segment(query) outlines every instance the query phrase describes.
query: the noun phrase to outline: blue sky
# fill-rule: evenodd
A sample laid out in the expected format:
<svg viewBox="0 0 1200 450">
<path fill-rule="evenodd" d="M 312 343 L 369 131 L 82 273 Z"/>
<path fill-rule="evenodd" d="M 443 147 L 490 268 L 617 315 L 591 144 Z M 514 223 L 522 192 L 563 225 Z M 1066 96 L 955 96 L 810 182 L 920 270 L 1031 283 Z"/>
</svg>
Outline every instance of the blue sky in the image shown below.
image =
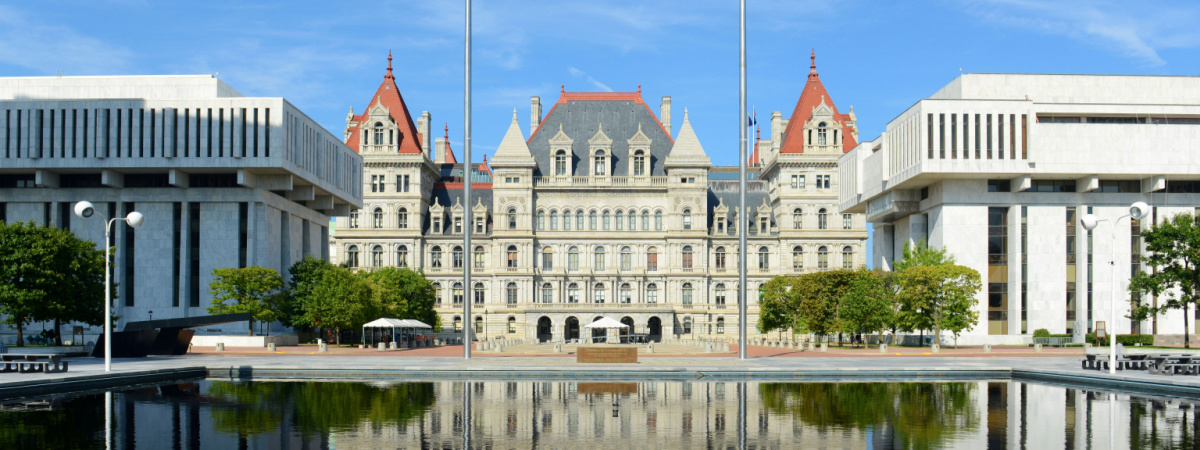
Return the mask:
<svg viewBox="0 0 1200 450">
<path fill-rule="evenodd" d="M 349 107 L 361 112 L 383 76 L 388 49 L 394 53 L 397 83 L 414 115 L 430 110 L 437 128 L 449 122 L 451 142 L 461 158 L 463 110 L 463 2 L 217 2 L 95 1 L 85 2 L 11 2 L 0 5 L 0 76 L 214 73 L 247 96 L 283 96 L 340 137 Z M 818 72 L 840 110 L 856 109 L 861 141 L 875 138 L 891 118 L 964 72 L 1079 73 L 1199 75 L 1200 62 L 1200 2 L 976 0 L 951 1 L 748 0 L 748 98 L 765 126 L 772 110 L 790 114 L 805 82 L 811 49 L 816 48 Z M 495 151 L 517 107 L 523 130 L 528 130 L 529 96 L 540 95 L 548 109 L 563 83 L 569 91 L 635 91 L 639 84 L 655 112 L 661 95 L 672 95 L 675 133 L 686 107 L 694 128 L 715 164 L 737 164 L 738 2 L 701 0 L 640 2 L 600 0 L 549 2 L 476 0 L 474 8 L 474 78 L 473 147 L 476 160 Z"/>
</svg>

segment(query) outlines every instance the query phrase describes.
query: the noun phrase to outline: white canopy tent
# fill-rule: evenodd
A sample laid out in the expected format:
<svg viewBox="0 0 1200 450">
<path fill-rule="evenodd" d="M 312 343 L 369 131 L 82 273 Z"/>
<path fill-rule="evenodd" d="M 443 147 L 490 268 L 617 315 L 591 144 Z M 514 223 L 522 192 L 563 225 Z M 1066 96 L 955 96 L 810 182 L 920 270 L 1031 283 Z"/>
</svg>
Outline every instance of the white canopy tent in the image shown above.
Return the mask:
<svg viewBox="0 0 1200 450">
<path fill-rule="evenodd" d="M 629 326 L 611 318 L 607 317 L 602 317 L 602 318 L 584 326 L 583 329 L 617 329 L 625 332 L 626 336 L 628 336 L 628 330 Z"/>
<path fill-rule="evenodd" d="M 364 344 L 372 345 L 385 340 L 392 342 L 411 342 L 413 337 L 420 336 L 427 338 L 432 335 L 432 327 L 420 321 L 411 319 L 380 318 L 368 323 L 363 326 L 363 338 Z M 368 328 L 372 331 L 369 335 Z M 429 330 L 424 332 L 421 330 Z"/>
</svg>

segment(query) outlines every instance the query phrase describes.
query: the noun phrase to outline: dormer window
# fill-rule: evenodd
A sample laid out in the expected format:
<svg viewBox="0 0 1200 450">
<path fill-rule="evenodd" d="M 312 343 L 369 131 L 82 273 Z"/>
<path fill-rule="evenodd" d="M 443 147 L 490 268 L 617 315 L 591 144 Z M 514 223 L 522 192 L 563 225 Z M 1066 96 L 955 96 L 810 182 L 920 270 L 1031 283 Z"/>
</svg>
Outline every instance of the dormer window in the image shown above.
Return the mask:
<svg viewBox="0 0 1200 450">
<path fill-rule="evenodd" d="M 605 152 L 602 150 L 595 152 L 594 161 L 594 171 L 593 175 L 598 176 L 602 176 L 606 175 L 607 158 Z"/>
<path fill-rule="evenodd" d="M 555 156 L 555 176 L 567 176 L 567 153 L 563 150 L 558 150 Z"/>
<path fill-rule="evenodd" d="M 759 234 L 767 234 L 769 226 L 769 219 L 766 217 L 760 217 L 759 220 Z"/>
<path fill-rule="evenodd" d="M 633 176 L 640 176 L 645 175 L 646 171 L 645 155 L 643 151 L 639 150 L 634 153 L 633 170 Z"/>
<path fill-rule="evenodd" d="M 454 227 L 453 229 L 455 234 L 462 234 L 463 230 L 462 225 L 462 217 L 458 216 L 454 217 Z"/>
<path fill-rule="evenodd" d="M 442 232 L 441 221 L 441 217 L 434 216 L 431 221 L 432 232 L 439 234 Z"/>
<path fill-rule="evenodd" d="M 827 126 L 825 122 L 822 122 L 818 124 L 817 136 L 818 134 L 818 145 L 827 145 Z"/>
<path fill-rule="evenodd" d="M 374 145 L 383 145 L 383 124 L 380 122 L 376 122 L 374 125 L 374 142 L 373 140 Z"/>
</svg>

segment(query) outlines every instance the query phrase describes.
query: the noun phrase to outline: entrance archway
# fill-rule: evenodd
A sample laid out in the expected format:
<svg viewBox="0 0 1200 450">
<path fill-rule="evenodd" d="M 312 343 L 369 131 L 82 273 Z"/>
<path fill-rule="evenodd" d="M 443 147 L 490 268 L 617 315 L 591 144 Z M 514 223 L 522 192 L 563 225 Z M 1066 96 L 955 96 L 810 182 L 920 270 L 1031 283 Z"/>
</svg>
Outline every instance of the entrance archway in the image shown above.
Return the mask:
<svg viewBox="0 0 1200 450">
<path fill-rule="evenodd" d="M 552 336 L 552 322 L 548 317 L 542 316 L 537 323 L 537 338 L 539 342 L 547 342 L 551 340 Z"/>
<path fill-rule="evenodd" d="M 592 342 L 604 342 L 607 334 L 607 329 L 601 328 L 593 328 L 591 332 Z M 602 316 L 597 316 L 591 321 L 593 322 L 597 321 L 603 318 Z"/>
<path fill-rule="evenodd" d="M 630 336 L 634 334 L 635 324 L 634 320 L 630 316 L 626 316 L 619 320 L 623 324 L 630 327 L 622 332 L 623 335 L 621 341 L 623 343 L 627 343 L 630 338 Z"/>
<path fill-rule="evenodd" d="M 565 323 L 564 330 L 564 339 L 566 340 L 579 339 L 579 335 L 580 329 L 579 321 L 576 317 L 572 316 L 567 318 Z"/>
<path fill-rule="evenodd" d="M 661 342 L 662 328 L 661 320 L 657 317 L 651 317 L 648 322 L 648 339 L 655 342 Z"/>
</svg>

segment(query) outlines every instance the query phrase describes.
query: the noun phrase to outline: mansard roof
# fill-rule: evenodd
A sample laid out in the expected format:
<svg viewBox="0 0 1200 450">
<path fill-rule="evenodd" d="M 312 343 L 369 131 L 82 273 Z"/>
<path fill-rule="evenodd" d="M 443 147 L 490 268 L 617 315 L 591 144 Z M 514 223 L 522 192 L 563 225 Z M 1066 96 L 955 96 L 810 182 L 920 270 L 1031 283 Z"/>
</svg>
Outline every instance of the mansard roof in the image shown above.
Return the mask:
<svg viewBox="0 0 1200 450">
<path fill-rule="evenodd" d="M 803 153 L 804 146 L 802 129 L 811 118 L 815 109 L 822 104 L 826 105 L 832 110 L 834 120 L 841 124 L 843 128 L 843 153 L 847 152 L 857 146 L 853 131 L 854 126 L 850 124 L 851 120 L 850 115 L 839 113 L 836 106 L 823 85 L 816 70 L 814 51 L 811 57 L 812 61 L 807 81 L 800 97 L 785 129 L 784 141 L 780 153 Z"/>
<path fill-rule="evenodd" d="M 409 111 L 397 87 L 392 69 L 392 56 L 389 50 L 387 69 L 383 81 L 362 114 L 354 115 L 351 119 L 354 124 L 347 128 L 350 132 L 345 144 L 358 153 L 361 147 L 359 130 L 369 118 L 370 110 L 377 105 L 381 105 L 386 108 L 391 118 L 399 128 L 401 136 L 398 153 L 420 154 L 422 137 L 416 128 Z"/>
<path fill-rule="evenodd" d="M 640 126 L 643 135 L 651 140 L 650 153 L 651 175 L 664 175 L 663 165 L 675 142 L 642 98 L 640 92 L 592 93 L 561 91 L 559 99 L 528 140 L 528 148 L 537 164 L 538 176 L 553 174 L 550 141 L 560 130 L 573 141 L 571 146 L 573 174 L 579 176 L 591 175 L 589 140 L 599 132 L 602 123 L 605 135 L 612 140 L 611 147 L 613 176 L 628 176 L 630 163 L 629 139 L 637 134 Z"/>
</svg>

